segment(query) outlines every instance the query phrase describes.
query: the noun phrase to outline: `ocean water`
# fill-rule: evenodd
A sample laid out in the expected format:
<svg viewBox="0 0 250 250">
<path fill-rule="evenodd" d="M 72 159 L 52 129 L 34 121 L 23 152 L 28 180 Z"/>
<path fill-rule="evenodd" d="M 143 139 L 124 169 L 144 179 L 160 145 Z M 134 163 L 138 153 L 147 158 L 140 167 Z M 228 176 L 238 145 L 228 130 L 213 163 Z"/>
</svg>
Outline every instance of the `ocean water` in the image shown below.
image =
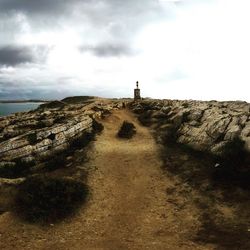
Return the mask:
<svg viewBox="0 0 250 250">
<path fill-rule="evenodd" d="M 0 116 L 5 116 L 14 113 L 18 112 L 29 111 L 37 108 L 41 103 L 0 103 Z"/>
</svg>

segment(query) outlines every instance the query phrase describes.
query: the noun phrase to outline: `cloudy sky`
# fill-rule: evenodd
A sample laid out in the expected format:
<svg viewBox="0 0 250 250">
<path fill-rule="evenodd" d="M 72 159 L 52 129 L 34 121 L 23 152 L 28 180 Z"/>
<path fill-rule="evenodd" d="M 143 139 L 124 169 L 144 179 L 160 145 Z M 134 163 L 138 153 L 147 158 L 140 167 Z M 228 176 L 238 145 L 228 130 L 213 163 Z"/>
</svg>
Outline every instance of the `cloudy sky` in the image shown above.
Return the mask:
<svg viewBox="0 0 250 250">
<path fill-rule="evenodd" d="M 250 0 L 39 0 L 0 0 L 0 99 L 33 98 L 51 99 L 74 95 L 91 95 L 107 97 L 132 97 L 135 83 L 138 79 L 144 97 L 180 99 L 227 100 L 243 100 L 250 101 L 250 95 L 248 91 L 250 84 L 250 34 L 249 30 L 250 18 Z"/>
</svg>

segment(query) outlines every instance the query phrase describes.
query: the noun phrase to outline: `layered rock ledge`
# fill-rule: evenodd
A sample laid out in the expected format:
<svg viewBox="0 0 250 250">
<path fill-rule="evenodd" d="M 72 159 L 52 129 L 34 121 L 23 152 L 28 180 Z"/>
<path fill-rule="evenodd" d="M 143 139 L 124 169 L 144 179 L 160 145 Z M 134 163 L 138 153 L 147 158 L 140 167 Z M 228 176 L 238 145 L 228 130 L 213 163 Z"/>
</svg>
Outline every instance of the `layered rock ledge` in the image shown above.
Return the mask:
<svg viewBox="0 0 250 250">
<path fill-rule="evenodd" d="M 86 134 L 93 133 L 95 119 L 100 118 L 108 114 L 114 109 L 120 108 L 120 103 L 115 101 L 109 101 L 104 99 L 86 98 L 86 100 L 71 98 L 67 98 L 62 101 L 56 101 L 42 105 L 36 110 L 28 112 L 18 113 L 8 116 L 0 118 L 0 169 L 15 167 L 18 164 L 23 165 L 19 162 L 30 163 L 33 165 L 39 164 L 47 159 L 57 152 L 60 152 L 67 149 L 72 141 Z"/>
<path fill-rule="evenodd" d="M 171 139 L 175 140 L 177 142 L 188 146 L 195 150 L 208 152 L 217 155 L 222 155 L 229 146 L 231 147 L 233 142 L 241 142 L 247 152 L 250 152 L 250 104 L 245 102 L 238 101 L 232 102 L 201 101 L 159 100 L 152 100 L 148 99 L 131 105 L 132 110 L 139 115 L 139 118 L 143 124 L 151 126 L 156 130 L 160 140 Z"/>
<path fill-rule="evenodd" d="M 119 109 L 123 107 L 124 100 L 113 100 L 88 97 L 81 98 L 76 96 L 75 98 L 67 98 L 61 101 L 56 101 L 42 105 L 36 110 L 28 112 L 18 113 L 8 116 L 0 118 L 0 171 L 6 168 L 9 169 L 21 166 L 23 162 L 34 165 L 38 165 L 50 158 L 57 152 L 65 151 L 69 147 L 71 142 L 85 134 L 93 133 L 95 120 L 109 114 L 114 109 Z M 222 155 L 229 147 L 231 151 L 233 143 L 240 144 L 241 142 L 246 152 L 250 153 L 250 104 L 245 102 L 223 102 L 211 101 L 207 102 L 201 101 L 159 100 L 147 99 L 137 102 L 130 101 L 130 107 L 137 115 L 142 124 L 150 126 L 156 131 L 158 141 L 165 142 L 174 141 L 188 146 L 196 150 L 211 153 L 215 155 Z"/>
</svg>

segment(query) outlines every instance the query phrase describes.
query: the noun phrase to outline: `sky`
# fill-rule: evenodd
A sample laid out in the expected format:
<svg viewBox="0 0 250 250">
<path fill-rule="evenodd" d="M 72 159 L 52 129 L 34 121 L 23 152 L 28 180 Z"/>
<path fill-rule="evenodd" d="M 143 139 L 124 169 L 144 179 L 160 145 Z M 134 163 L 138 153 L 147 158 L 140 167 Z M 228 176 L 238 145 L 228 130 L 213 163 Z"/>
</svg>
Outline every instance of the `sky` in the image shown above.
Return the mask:
<svg viewBox="0 0 250 250">
<path fill-rule="evenodd" d="M 250 36 L 249 28 L 250 20 L 250 0 L 86 0 L 0 0 L 0 99 L 61 99 L 67 96 L 80 95 L 91 95 L 105 97 L 133 97 L 133 91 L 136 81 L 139 81 L 142 97 L 174 99 L 222 100 L 241 100 L 250 102 Z"/>
</svg>

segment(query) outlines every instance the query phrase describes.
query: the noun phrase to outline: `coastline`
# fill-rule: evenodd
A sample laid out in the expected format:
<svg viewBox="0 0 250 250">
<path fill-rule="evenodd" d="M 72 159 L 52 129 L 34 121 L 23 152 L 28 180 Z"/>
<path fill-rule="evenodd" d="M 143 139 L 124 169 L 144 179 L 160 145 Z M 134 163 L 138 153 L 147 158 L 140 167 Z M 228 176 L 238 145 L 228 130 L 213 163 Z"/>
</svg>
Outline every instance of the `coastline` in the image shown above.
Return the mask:
<svg viewBox="0 0 250 250">
<path fill-rule="evenodd" d="M 50 100 L 38 100 L 30 99 L 28 100 L 0 100 L 0 103 L 44 103 L 52 101 Z"/>
</svg>

